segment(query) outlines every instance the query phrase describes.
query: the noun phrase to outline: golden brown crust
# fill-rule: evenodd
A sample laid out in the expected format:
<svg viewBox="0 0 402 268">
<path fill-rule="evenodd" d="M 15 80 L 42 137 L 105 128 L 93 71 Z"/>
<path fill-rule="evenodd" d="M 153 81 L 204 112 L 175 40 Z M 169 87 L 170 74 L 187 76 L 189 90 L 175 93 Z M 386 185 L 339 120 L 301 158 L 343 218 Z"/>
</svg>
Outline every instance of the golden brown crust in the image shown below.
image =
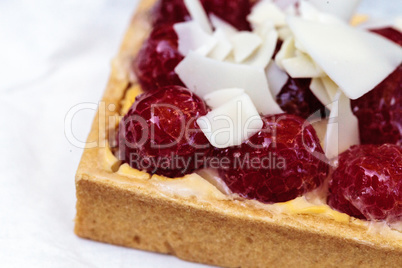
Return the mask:
<svg viewBox="0 0 402 268">
<path fill-rule="evenodd" d="M 185 260 L 228 267 L 305 266 L 327 267 L 365 265 L 363 266 L 378 266 L 397 267 L 401 262 L 401 256 L 400 251 L 372 246 L 346 239 L 340 234 L 329 235 L 327 234 L 311 233 L 306 230 L 273 224 L 261 220 L 218 212 L 213 209 L 200 209 L 187 204 L 145 195 L 138 191 L 133 191 L 97 182 L 89 178 L 80 180 L 77 184 L 77 197 L 79 201 L 77 205 L 78 215 L 76 221 L 76 233 L 83 237 L 99 241 L 146 250 L 175 255 Z"/>
<path fill-rule="evenodd" d="M 402 262 L 402 241 L 373 232 L 368 232 L 366 225 L 354 220 L 348 223 L 339 222 L 315 214 L 277 215 L 247 202 L 226 200 L 213 200 L 206 202 L 200 200 L 166 196 L 159 191 L 157 187 L 145 180 L 135 180 L 116 174 L 100 165 L 100 157 L 105 146 L 108 129 L 115 126 L 108 118 L 118 114 L 108 109 L 100 109 L 94 121 L 88 141 L 98 141 L 100 146 L 85 150 L 76 175 L 77 201 L 77 211 L 75 231 L 78 236 L 98 241 L 140 249 L 175 255 L 185 260 L 230 267 L 303 266 L 378 266 L 398 267 Z M 119 54 L 113 63 L 111 77 L 103 99 L 106 105 L 113 104 L 118 108 L 119 104 L 130 81 L 127 72 L 129 61 L 137 52 L 151 29 L 147 19 L 149 10 L 155 0 L 143 0 L 128 30 Z"/>
</svg>

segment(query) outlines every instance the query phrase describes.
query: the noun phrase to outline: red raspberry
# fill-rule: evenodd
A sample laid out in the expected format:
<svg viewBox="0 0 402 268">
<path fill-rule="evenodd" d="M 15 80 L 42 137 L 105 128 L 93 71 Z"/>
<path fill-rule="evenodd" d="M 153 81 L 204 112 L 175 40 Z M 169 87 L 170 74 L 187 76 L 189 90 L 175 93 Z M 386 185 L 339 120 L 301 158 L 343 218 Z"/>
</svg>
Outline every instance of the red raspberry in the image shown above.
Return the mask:
<svg viewBox="0 0 402 268">
<path fill-rule="evenodd" d="M 272 58 L 274 61 L 277 54 L 280 50 L 283 44 L 283 41 L 279 39 L 278 39 L 274 53 L 272 57 Z"/>
<path fill-rule="evenodd" d="M 183 57 L 178 51 L 178 38 L 172 26 L 168 26 L 155 27 L 151 34 L 142 47 L 137 56 L 134 60 L 132 66 L 133 70 L 136 75 L 141 86 L 144 91 L 154 90 L 164 86 L 173 85 L 178 85 L 183 86 L 183 84 L 178 76 L 174 71 L 175 67 L 179 64 Z"/>
<path fill-rule="evenodd" d="M 320 110 L 321 114 L 325 113 L 325 108 L 323 105 L 315 96 L 311 91 L 310 88 L 311 79 L 296 79 L 289 77 L 287 82 L 279 93 L 276 98 L 278 103 L 282 110 L 289 114 L 297 115 L 301 117 L 306 119 L 313 114 L 319 110 Z"/>
<path fill-rule="evenodd" d="M 400 65 L 393 73 L 375 88 L 357 100 L 352 100 L 352 110 L 359 120 L 360 139 L 362 144 L 380 144 L 389 143 L 402 145 L 402 65 Z"/>
<path fill-rule="evenodd" d="M 268 203 L 289 201 L 320 186 L 328 174 L 328 165 L 315 157 L 313 153 L 323 156 L 324 154 L 314 128 L 303 119 L 293 115 L 282 114 L 280 115 L 264 117 L 264 128 L 240 146 L 217 150 L 216 155 L 221 158 L 230 161 L 229 165 L 223 165 L 218 171 L 221 177 L 232 191 L 245 198 L 254 199 Z"/>
<path fill-rule="evenodd" d="M 183 0 L 159 0 L 153 10 L 152 19 L 153 17 L 153 25 L 156 26 L 170 24 L 191 20 L 190 14 L 188 12 Z"/>
<path fill-rule="evenodd" d="M 202 162 L 208 155 L 211 150 L 211 146 L 204 135 L 196 124 L 196 120 L 207 113 L 207 108 L 205 103 L 200 98 L 190 91 L 185 88 L 178 86 L 168 86 L 155 91 L 146 92 L 138 97 L 128 113 L 120 123 L 118 139 L 120 159 L 129 164 L 134 168 L 169 177 L 178 177 L 194 172 Z"/>
<path fill-rule="evenodd" d="M 246 18 L 250 12 L 251 6 L 249 0 L 200 0 L 207 13 L 213 13 L 240 30 L 251 30 L 250 26 Z M 153 25 L 163 25 L 186 21 L 191 19 L 183 0 L 161 0 L 154 9 L 153 14 Z"/>
<path fill-rule="evenodd" d="M 388 27 L 389 28 L 372 29 L 371 32 L 376 33 L 402 46 L 402 33 L 394 28 Z"/>
<path fill-rule="evenodd" d="M 373 145 L 368 145 L 354 146 L 339 156 L 339 167 L 335 170 L 329 183 L 329 192 L 328 203 L 332 208 L 358 218 L 372 220 L 384 220 L 391 222 L 402 220 L 402 148 L 395 145 L 386 144 L 381 146 Z"/>
<path fill-rule="evenodd" d="M 239 30 L 247 31 L 251 30 L 250 25 L 246 19 L 251 10 L 250 0 L 202 0 L 205 9 L 208 13 L 212 13 L 226 21 L 235 27 Z"/>
</svg>

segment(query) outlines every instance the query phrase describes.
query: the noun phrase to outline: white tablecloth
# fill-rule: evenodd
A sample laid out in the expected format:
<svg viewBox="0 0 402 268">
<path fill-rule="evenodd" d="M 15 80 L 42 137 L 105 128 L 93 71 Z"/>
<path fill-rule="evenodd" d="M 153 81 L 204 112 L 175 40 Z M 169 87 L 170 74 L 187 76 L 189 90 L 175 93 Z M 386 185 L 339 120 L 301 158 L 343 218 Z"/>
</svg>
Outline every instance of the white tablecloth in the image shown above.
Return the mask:
<svg viewBox="0 0 402 268">
<path fill-rule="evenodd" d="M 67 141 L 64 132 L 64 119 L 70 108 L 79 103 L 97 103 L 103 92 L 110 72 L 109 62 L 117 51 L 130 17 L 138 0 L 75 0 L 63 1 L 41 0 L 0 0 L 0 267 L 7 267 L 197 267 L 201 265 L 183 262 L 173 257 L 138 251 L 80 239 L 73 234 L 73 220 L 75 212 L 75 196 L 74 177 L 82 152 Z M 363 0 L 363 11 L 377 15 L 386 14 L 390 16 L 401 12 L 401 0 Z M 95 112 L 87 109 L 75 116 L 72 130 L 78 140 L 85 141 Z"/>
</svg>

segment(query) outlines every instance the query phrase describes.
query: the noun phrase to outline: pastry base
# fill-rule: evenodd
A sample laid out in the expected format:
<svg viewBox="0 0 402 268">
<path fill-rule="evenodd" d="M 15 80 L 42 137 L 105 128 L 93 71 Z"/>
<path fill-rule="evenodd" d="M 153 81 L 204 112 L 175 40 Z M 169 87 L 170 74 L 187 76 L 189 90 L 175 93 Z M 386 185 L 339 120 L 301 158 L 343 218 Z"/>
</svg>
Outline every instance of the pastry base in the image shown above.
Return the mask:
<svg viewBox="0 0 402 268">
<path fill-rule="evenodd" d="M 103 165 L 108 130 L 116 125 L 111 119 L 119 109 L 120 102 L 132 78 L 127 73 L 130 60 L 137 52 L 151 29 L 147 19 L 154 0 L 143 0 L 130 25 L 118 56 L 112 64 L 112 73 L 103 100 L 106 108 L 113 103 L 117 109 L 100 109 L 94 121 L 88 141 L 97 141 L 99 146 L 85 150 L 76 175 L 77 213 L 75 220 L 75 233 L 82 238 L 144 250 L 174 255 L 184 260 L 226 267 L 265 267 L 269 266 L 282 267 L 335 267 L 342 266 L 399 267 L 402 263 L 402 240 L 369 231 L 367 225 L 355 220 L 345 223 L 314 214 L 277 215 L 247 201 L 219 200 L 211 200 L 205 201 L 194 198 L 169 197 L 161 193 L 156 186 L 143 179 L 134 179 L 119 175 Z"/>
</svg>

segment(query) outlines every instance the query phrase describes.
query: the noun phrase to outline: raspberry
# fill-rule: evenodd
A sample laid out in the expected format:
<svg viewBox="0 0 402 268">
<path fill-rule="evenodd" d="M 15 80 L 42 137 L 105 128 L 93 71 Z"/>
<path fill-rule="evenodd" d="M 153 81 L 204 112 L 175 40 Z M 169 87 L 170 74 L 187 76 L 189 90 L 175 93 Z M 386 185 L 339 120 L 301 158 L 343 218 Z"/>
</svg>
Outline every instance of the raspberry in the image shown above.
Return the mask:
<svg viewBox="0 0 402 268">
<path fill-rule="evenodd" d="M 139 96 L 127 114 L 120 123 L 118 136 L 119 152 L 119 158 L 134 168 L 169 177 L 179 177 L 191 173 L 197 169 L 203 159 L 207 157 L 211 150 L 211 147 L 206 138 L 197 125 L 196 120 L 207 113 L 207 109 L 206 105 L 200 98 L 190 91 L 185 88 L 178 86 L 168 86 L 155 91 L 149 91 Z"/>
<path fill-rule="evenodd" d="M 247 16 L 250 12 L 251 7 L 249 0 L 200 0 L 207 13 L 213 13 L 224 20 L 231 24 L 239 30 L 251 30 L 250 26 L 246 19 Z M 161 0 L 156 6 L 153 11 L 153 25 L 163 25 L 186 21 L 191 19 L 183 0 Z"/>
<path fill-rule="evenodd" d="M 402 65 L 400 65 L 390 76 L 372 90 L 357 100 L 352 100 L 352 110 L 359 120 L 360 139 L 362 144 L 376 144 L 380 145 L 386 143 L 397 144 L 402 145 Z"/>
<path fill-rule="evenodd" d="M 183 84 L 178 76 L 174 71 L 175 67 L 179 64 L 183 57 L 178 51 L 178 38 L 172 26 L 164 26 L 156 27 L 144 44 L 132 64 L 133 71 L 136 75 L 141 86 L 144 91 L 154 90 L 164 86 L 173 85 L 178 85 L 183 86 Z"/>
<path fill-rule="evenodd" d="M 274 52 L 274 53 L 272 57 L 272 58 L 274 61 L 277 54 L 280 50 L 283 44 L 283 41 L 279 39 L 278 39 Z"/>
<path fill-rule="evenodd" d="M 399 31 L 393 28 L 389 27 L 385 28 L 375 29 L 370 30 L 371 32 L 376 33 L 402 46 L 402 33 Z"/>
<path fill-rule="evenodd" d="M 212 13 L 226 21 L 235 27 L 239 30 L 247 31 L 251 30 L 250 25 L 246 19 L 251 10 L 250 0 L 202 0 L 205 9 L 208 13 Z"/>
<path fill-rule="evenodd" d="M 381 146 L 375 145 L 368 145 L 354 146 L 339 156 L 339 166 L 333 173 L 329 183 L 329 191 L 328 204 L 333 208 L 339 211 L 361 219 L 374 220 L 385 220 L 391 223 L 395 221 L 402 220 L 402 148 L 395 145 L 386 144 Z"/>
<path fill-rule="evenodd" d="M 277 96 L 277 101 L 282 110 L 289 114 L 296 115 L 306 119 L 320 109 L 321 114 L 325 113 L 325 108 L 323 105 L 315 96 L 311 91 L 310 88 L 311 79 L 296 79 L 289 77 L 287 82 Z"/>
<path fill-rule="evenodd" d="M 313 153 L 323 156 L 324 154 L 314 128 L 303 119 L 294 115 L 283 114 L 274 116 L 267 116 L 263 118 L 264 124 L 263 129 L 241 145 L 220 150 L 216 149 L 215 155 L 229 162 L 229 165 L 222 165 L 219 171 L 221 177 L 232 191 L 245 198 L 254 199 L 267 203 L 288 201 L 320 186 L 328 174 L 328 165 L 314 157 Z"/>
<path fill-rule="evenodd" d="M 188 12 L 183 0 L 160 0 L 154 7 L 152 16 L 153 20 L 153 25 L 156 26 L 169 24 L 173 24 L 179 22 L 191 20 L 190 14 Z"/>
</svg>

